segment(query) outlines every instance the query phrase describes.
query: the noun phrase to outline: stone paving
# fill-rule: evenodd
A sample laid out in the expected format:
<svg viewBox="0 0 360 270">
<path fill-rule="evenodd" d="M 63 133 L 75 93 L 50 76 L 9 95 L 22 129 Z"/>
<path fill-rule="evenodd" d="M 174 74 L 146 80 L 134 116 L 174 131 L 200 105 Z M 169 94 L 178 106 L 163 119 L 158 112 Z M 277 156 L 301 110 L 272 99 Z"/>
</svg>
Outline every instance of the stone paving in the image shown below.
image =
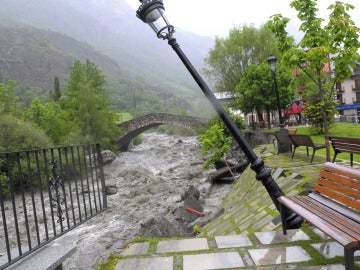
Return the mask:
<svg viewBox="0 0 360 270">
<path fill-rule="evenodd" d="M 122 252 L 122 258 L 116 265 L 115 270 L 194 270 L 217 269 L 291 269 L 314 270 L 341 270 L 345 269 L 342 262 L 333 259 L 343 257 L 343 247 L 320 233 L 318 242 L 316 243 L 302 230 L 289 230 L 285 237 L 281 231 L 259 232 L 252 235 L 236 235 L 218 236 L 213 239 L 198 238 L 175 240 L 161 240 L 157 243 L 132 243 Z M 318 264 L 320 255 L 323 258 L 324 264 L 316 266 L 315 259 Z M 360 256 L 360 251 L 357 251 L 354 256 Z"/>
<path fill-rule="evenodd" d="M 330 270 L 340 270 L 344 269 L 343 247 L 316 229 L 307 224 L 299 230 L 289 230 L 286 236 L 282 235 L 281 222 L 277 209 L 261 183 L 255 180 L 255 174 L 249 167 L 235 183 L 223 202 L 224 214 L 205 226 L 197 238 L 174 240 L 159 240 L 158 242 L 130 243 L 124 251 L 114 270 L 192 270 L 215 269 L 273 269 Z M 290 152 L 275 156 L 271 151 L 271 146 L 266 146 L 259 150 L 266 164 L 271 164 L 273 178 L 286 195 L 296 195 L 310 188 L 316 180 L 321 166 L 324 162 L 324 157 L 315 156 L 314 162 L 310 163 L 305 153 L 299 152 L 296 159 L 292 160 Z M 360 251 L 356 251 L 356 269 L 360 269 Z"/>
</svg>

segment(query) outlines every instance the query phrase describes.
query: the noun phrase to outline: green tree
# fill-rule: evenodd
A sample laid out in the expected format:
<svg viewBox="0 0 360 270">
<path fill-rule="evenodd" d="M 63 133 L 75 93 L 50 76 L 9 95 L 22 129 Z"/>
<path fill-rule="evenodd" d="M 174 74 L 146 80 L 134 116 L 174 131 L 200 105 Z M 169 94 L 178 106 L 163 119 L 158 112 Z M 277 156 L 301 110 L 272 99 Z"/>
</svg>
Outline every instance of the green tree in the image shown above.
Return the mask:
<svg viewBox="0 0 360 270">
<path fill-rule="evenodd" d="M 209 127 L 199 138 L 201 146 L 201 150 L 203 155 L 211 155 L 206 161 L 203 166 L 204 170 L 213 164 L 220 160 L 223 156 L 231 150 L 232 138 L 227 128 L 221 119 L 217 116 L 213 121 L 210 121 L 208 125 Z M 239 129 L 243 129 L 245 125 L 243 120 L 241 116 L 230 114 L 232 113 L 228 112 L 230 116 L 236 125 Z"/>
<path fill-rule="evenodd" d="M 307 106 L 315 106 L 315 110 L 321 111 L 321 119 L 322 129 L 326 138 L 329 134 L 329 119 L 332 119 L 335 112 L 333 100 L 336 82 L 341 82 L 352 75 L 351 71 L 359 57 L 358 50 L 360 46 L 359 36 L 360 32 L 358 28 L 351 19 L 350 15 L 347 12 L 351 9 L 355 9 L 352 5 L 337 1 L 329 6 L 330 14 L 327 24 L 324 23 L 324 19 L 318 17 L 317 14 L 316 0 L 295 0 L 291 2 L 290 6 L 296 9 L 298 13 L 298 17 L 302 23 L 299 29 L 304 35 L 298 44 L 291 43 L 291 39 L 285 29 L 289 20 L 280 14 L 274 15 L 268 25 L 276 35 L 279 41 L 278 46 L 284 55 L 283 60 L 294 68 L 301 70 L 299 78 L 306 89 L 306 96 Z M 329 143 L 325 138 L 326 144 L 326 158 L 330 161 L 330 150 Z"/>
<path fill-rule="evenodd" d="M 269 28 L 264 26 L 258 29 L 253 26 L 244 26 L 240 28 L 234 28 L 230 30 L 228 38 L 216 38 L 214 47 L 210 50 L 209 55 L 205 60 L 209 68 L 205 69 L 206 74 L 214 81 L 216 90 L 220 92 L 234 92 L 236 86 L 240 81 L 246 68 L 254 64 L 259 64 L 269 57 L 270 54 L 277 54 L 276 40 Z"/>
<path fill-rule="evenodd" d="M 42 102 L 39 98 L 35 98 L 32 102 L 29 108 L 25 109 L 23 113 L 23 119 L 26 119 L 26 121 L 32 121 L 35 125 L 46 133 L 46 135 L 50 137 L 54 143 L 58 145 L 71 144 L 80 143 L 80 129 L 75 123 L 70 120 L 66 111 L 62 109 L 60 103 L 56 102 Z"/>
<path fill-rule="evenodd" d="M 268 64 L 266 62 L 259 65 L 252 65 L 246 69 L 240 82 L 236 87 L 236 91 L 240 94 L 240 98 L 238 100 L 240 110 L 246 114 L 255 110 L 256 111 L 260 121 L 263 121 L 262 113 L 266 112 L 269 120 L 271 111 L 276 111 L 278 105 L 275 93 L 274 80 Z M 285 108 L 287 105 L 292 103 L 294 99 L 294 91 L 289 87 L 291 82 L 291 76 L 286 68 L 280 67 L 276 72 L 278 88 L 281 103 L 279 108 Z M 270 128 L 270 120 L 267 126 Z"/>
<path fill-rule="evenodd" d="M 108 101 L 108 96 L 105 90 L 105 78 L 97 66 L 87 59 L 84 64 L 77 60 L 71 68 L 71 72 L 66 91 L 64 93 L 62 101 L 65 109 L 69 114 L 69 118 L 79 127 L 83 140 L 100 142 L 105 147 L 113 147 L 112 144 L 119 133 L 119 130 L 116 123 L 116 113 L 111 111 L 109 102 Z"/>
<path fill-rule="evenodd" d="M 18 98 L 15 94 L 14 92 L 14 88 L 16 84 L 15 81 L 8 81 L 6 84 L 0 83 L 0 114 L 9 114 L 16 115 L 18 110 Z"/>
<path fill-rule="evenodd" d="M 59 80 L 58 76 L 55 76 L 54 79 L 54 88 L 50 93 L 50 99 L 54 101 L 59 101 L 61 97 L 60 81 Z"/>
</svg>

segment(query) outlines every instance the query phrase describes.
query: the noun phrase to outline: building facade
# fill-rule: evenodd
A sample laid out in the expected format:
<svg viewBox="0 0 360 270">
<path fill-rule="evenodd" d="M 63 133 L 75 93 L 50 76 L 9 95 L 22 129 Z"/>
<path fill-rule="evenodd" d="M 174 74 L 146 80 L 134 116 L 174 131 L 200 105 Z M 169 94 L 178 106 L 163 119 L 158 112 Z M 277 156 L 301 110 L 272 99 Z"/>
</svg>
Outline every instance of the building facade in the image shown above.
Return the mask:
<svg viewBox="0 0 360 270">
<path fill-rule="evenodd" d="M 339 106 L 335 107 L 339 110 L 338 120 L 356 123 L 360 123 L 360 64 L 357 64 L 353 71 L 353 75 L 348 79 L 347 79 L 342 83 L 337 83 L 336 88 L 337 92 L 334 98 L 337 102 Z"/>
</svg>

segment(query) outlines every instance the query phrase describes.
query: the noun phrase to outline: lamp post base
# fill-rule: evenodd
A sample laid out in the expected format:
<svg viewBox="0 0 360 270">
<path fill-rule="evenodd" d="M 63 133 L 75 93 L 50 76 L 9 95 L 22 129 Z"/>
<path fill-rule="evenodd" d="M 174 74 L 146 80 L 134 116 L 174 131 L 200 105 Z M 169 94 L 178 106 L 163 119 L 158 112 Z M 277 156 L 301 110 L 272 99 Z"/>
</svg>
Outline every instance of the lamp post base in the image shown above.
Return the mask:
<svg viewBox="0 0 360 270">
<path fill-rule="evenodd" d="M 292 146 L 288 144 L 284 144 L 280 142 L 279 141 L 277 146 L 278 148 L 278 153 L 282 153 L 291 152 L 292 150 Z M 283 124 L 280 125 L 280 130 L 278 132 L 285 135 L 285 134 L 287 135 L 289 134 L 287 129 L 285 129 Z"/>
</svg>

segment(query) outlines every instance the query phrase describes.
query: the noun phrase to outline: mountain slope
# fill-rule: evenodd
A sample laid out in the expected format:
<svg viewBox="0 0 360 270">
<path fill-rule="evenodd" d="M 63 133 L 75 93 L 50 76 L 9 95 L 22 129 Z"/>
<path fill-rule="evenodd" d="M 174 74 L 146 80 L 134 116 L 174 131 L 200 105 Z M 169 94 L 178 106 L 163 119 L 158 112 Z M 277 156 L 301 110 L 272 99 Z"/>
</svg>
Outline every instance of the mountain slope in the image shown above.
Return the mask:
<svg viewBox="0 0 360 270">
<path fill-rule="evenodd" d="M 29 25 L 46 31 L 31 31 L 35 39 L 43 40 L 59 50 L 54 55 L 54 62 L 60 59 L 60 63 L 55 70 L 63 69 L 76 59 L 88 58 L 100 66 L 110 80 L 108 87 L 114 104 L 122 104 L 120 108 L 128 110 L 135 95 L 144 96 L 145 93 L 158 98 L 168 97 L 172 99 L 182 100 L 180 104 L 186 104 L 187 111 L 190 107 L 189 101 L 196 101 L 201 95 L 196 84 L 174 52 L 168 45 L 166 41 L 158 40 L 150 28 L 135 17 L 135 11 L 131 9 L 125 1 L 119 0 L 59 0 L 55 1 L 41 0 L 26 1 L 22 0 L 0 0 L 0 17 L 19 25 Z M 209 38 L 204 38 L 177 30 L 177 37 L 183 49 L 196 67 L 200 70 L 204 65 L 203 60 L 213 41 Z M 41 87 L 48 87 L 52 83 L 54 73 L 47 73 L 40 69 L 38 78 L 28 78 L 32 82 L 42 78 L 47 82 L 41 83 Z M 38 61 L 46 62 L 52 58 L 45 53 L 46 58 Z M 108 57 L 108 61 L 102 62 L 97 55 L 102 55 L 102 59 Z M 74 46 L 74 40 L 81 41 Z M 89 51 L 95 49 L 97 53 Z M 154 99 L 154 103 L 161 102 Z M 159 104 L 154 104 L 154 109 Z"/>
</svg>

